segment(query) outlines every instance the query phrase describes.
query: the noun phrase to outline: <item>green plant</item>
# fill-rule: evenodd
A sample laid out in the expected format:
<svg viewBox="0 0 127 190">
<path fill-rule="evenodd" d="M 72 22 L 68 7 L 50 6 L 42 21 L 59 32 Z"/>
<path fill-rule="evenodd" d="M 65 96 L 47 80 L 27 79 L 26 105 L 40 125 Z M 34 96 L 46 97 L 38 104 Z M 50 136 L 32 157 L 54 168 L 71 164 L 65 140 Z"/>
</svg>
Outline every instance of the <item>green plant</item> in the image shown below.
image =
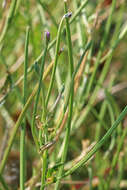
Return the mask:
<svg viewBox="0 0 127 190">
<path fill-rule="evenodd" d="M 127 33 L 126 10 L 127 6 L 124 0 L 115 1 L 101 0 L 91 1 L 85 0 L 81 1 L 77 0 L 71 1 L 64 0 L 64 2 L 54 0 L 46 2 L 45 0 L 31 1 L 14 1 L 9 4 L 9 1 L 4 1 L 4 6 L 0 9 L 0 13 L 3 17 L 1 24 L 0 47 L 0 61 L 1 65 L 0 76 L 0 123 L 2 127 L 0 129 L 0 141 L 1 145 L 0 154 L 0 189 L 14 189 L 12 180 L 13 176 L 10 175 L 11 183 L 7 179 L 9 162 L 14 155 L 17 155 L 17 160 L 20 164 L 19 173 L 19 186 L 21 190 L 27 188 L 35 190 L 39 189 L 43 190 L 48 189 L 76 189 L 78 185 L 93 190 L 98 189 L 111 190 L 121 189 L 123 180 L 126 173 L 126 155 L 126 142 L 125 138 L 127 133 L 126 124 L 127 107 L 126 96 L 126 57 L 126 43 Z"/>
</svg>

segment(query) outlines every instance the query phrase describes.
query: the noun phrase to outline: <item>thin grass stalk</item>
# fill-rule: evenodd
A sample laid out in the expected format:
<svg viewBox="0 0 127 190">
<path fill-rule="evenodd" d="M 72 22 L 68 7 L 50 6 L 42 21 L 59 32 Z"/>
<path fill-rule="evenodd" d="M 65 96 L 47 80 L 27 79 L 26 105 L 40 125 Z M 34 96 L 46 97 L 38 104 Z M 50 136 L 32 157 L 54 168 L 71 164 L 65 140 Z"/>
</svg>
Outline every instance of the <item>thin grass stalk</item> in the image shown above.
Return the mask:
<svg viewBox="0 0 127 190">
<path fill-rule="evenodd" d="M 84 165 L 93 155 L 97 152 L 108 139 L 111 135 L 117 128 L 120 123 L 125 117 L 127 114 L 127 105 L 120 114 L 118 118 L 114 123 L 112 126 L 102 138 L 99 142 L 97 142 L 90 152 L 80 161 L 76 164 L 70 169 L 66 172 L 65 173 L 64 175 L 60 177 L 60 179 L 69 175 L 70 175 L 80 167 Z M 115 159 L 117 158 L 114 158 L 115 162 L 116 161 Z"/>
<path fill-rule="evenodd" d="M 66 159 L 68 149 L 70 134 L 71 124 L 73 108 L 73 101 L 74 89 L 74 85 L 72 85 L 70 91 L 69 109 L 68 118 L 66 129 L 65 135 L 64 146 L 61 158 L 61 163 L 64 163 Z M 74 68 L 73 63 L 73 55 L 72 48 L 71 35 L 69 23 L 68 18 L 66 18 L 66 26 L 67 38 L 68 48 L 69 64 L 69 70 L 70 80 L 71 80 L 73 73 Z M 58 177 L 61 177 L 63 172 L 64 166 L 63 164 L 62 166 L 60 166 L 58 173 Z M 58 190 L 59 189 L 60 181 L 59 179 L 56 183 L 55 190 Z M 67 7 L 66 0 L 64 2 L 64 7 L 66 15 L 67 13 Z"/>
<path fill-rule="evenodd" d="M 43 130 L 42 128 L 41 131 L 40 135 L 42 139 L 42 130 L 44 131 L 44 143 L 47 144 L 48 142 L 48 127 L 46 117 L 47 110 L 45 102 L 44 87 L 42 90 L 42 104 L 43 108 L 41 121 L 43 124 Z M 44 190 L 45 188 L 43 185 L 45 184 L 46 180 L 47 171 L 48 167 L 48 151 L 47 149 L 43 152 L 42 161 L 42 175 L 41 182 L 41 186 L 40 190 Z M 40 144 L 42 147 L 42 143 L 40 138 Z"/>
<path fill-rule="evenodd" d="M 41 128 L 39 132 L 39 143 L 41 147 L 42 145 L 43 138 L 42 135 L 42 129 L 44 133 L 44 143 L 47 144 L 48 142 L 48 132 L 47 117 L 47 109 L 45 100 L 45 96 L 44 85 L 42 82 L 42 113 L 41 120 L 43 129 Z M 43 185 L 44 183 L 45 185 L 47 171 L 48 167 L 48 150 L 46 149 L 43 153 L 43 155 L 41 159 L 42 159 L 42 172 L 41 185 L 40 190 L 44 190 L 45 189 Z"/>
<path fill-rule="evenodd" d="M 23 123 L 21 127 L 20 145 L 20 189 L 23 190 L 25 189 L 25 185 L 23 184 L 25 184 L 26 168 L 26 164 L 25 149 L 25 142 L 26 126 L 26 121 L 24 116 L 24 120 Z M 26 31 L 26 35 L 25 48 L 25 54 L 24 69 L 24 80 L 23 95 L 23 105 L 25 105 L 27 98 L 27 76 L 28 60 L 28 53 L 29 37 L 29 26 Z"/>
<path fill-rule="evenodd" d="M 42 105 L 43 109 L 42 114 L 41 121 L 43 124 L 43 129 L 41 129 L 40 130 L 40 138 L 41 136 L 40 141 L 40 146 L 42 146 L 42 140 L 41 142 L 42 134 L 42 130 L 43 130 L 44 134 L 44 143 L 47 144 L 48 142 L 48 127 L 46 118 L 47 112 L 47 110 L 45 102 L 44 87 L 42 89 Z M 45 184 L 47 172 L 48 166 L 48 150 L 46 149 L 43 153 L 43 155 L 41 159 L 42 159 L 42 175 L 41 182 L 41 186 L 40 190 L 44 190 L 45 189 L 43 185 L 44 184 Z"/>
</svg>

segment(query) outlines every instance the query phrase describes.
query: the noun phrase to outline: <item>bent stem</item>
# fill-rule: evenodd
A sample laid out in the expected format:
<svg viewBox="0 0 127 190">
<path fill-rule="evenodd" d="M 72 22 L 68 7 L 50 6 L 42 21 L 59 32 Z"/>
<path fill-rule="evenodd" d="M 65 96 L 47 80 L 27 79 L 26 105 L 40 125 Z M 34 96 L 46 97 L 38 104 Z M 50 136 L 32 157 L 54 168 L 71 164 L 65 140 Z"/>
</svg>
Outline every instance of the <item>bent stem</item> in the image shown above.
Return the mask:
<svg viewBox="0 0 127 190">
<path fill-rule="evenodd" d="M 71 174 L 86 163 L 102 146 L 107 140 L 116 129 L 117 127 L 120 123 L 125 117 L 127 114 L 127 106 L 126 106 L 119 116 L 117 120 L 116 120 L 112 126 L 102 138 L 99 142 L 97 142 L 90 152 L 80 161 L 74 166 L 66 172 L 65 173 L 64 175 L 60 177 L 60 179 L 67 176 Z M 126 134 L 122 135 L 124 136 Z M 121 137 L 123 138 L 125 137 Z"/>
<path fill-rule="evenodd" d="M 74 85 L 72 85 L 70 91 L 69 109 L 68 118 L 66 129 L 64 145 L 62 154 L 61 159 L 61 163 L 64 163 L 65 162 L 68 149 L 70 133 L 71 125 L 72 116 L 73 108 L 73 99 L 74 89 Z M 74 67 L 73 64 L 73 56 L 72 47 L 71 36 L 69 22 L 67 17 L 66 20 L 66 28 L 67 36 L 68 50 L 69 62 L 70 78 L 70 82 L 73 74 Z M 65 165 L 60 166 L 58 173 L 58 177 L 62 177 L 61 176 L 63 172 L 64 166 Z M 58 190 L 59 189 L 60 181 L 61 180 L 57 180 L 55 188 L 55 190 Z M 67 13 L 67 6 L 66 1 L 64 1 L 64 5 L 65 13 Z"/>
<path fill-rule="evenodd" d="M 117 120 L 116 120 L 112 126 L 101 139 L 100 141 L 95 144 L 93 148 L 89 151 L 87 155 L 83 156 L 85 157 L 83 158 L 76 164 L 67 171 L 61 176 L 58 176 L 55 180 L 54 178 L 54 182 L 56 182 L 56 183 L 63 178 L 67 177 L 67 176 L 72 174 L 73 173 L 78 169 L 84 165 L 87 161 L 91 159 L 94 155 L 105 143 L 112 134 L 117 128 L 122 120 L 124 119 L 127 114 L 127 106 L 125 106 L 125 107 L 121 113 L 120 114 Z M 123 134 L 119 143 L 117 151 L 114 158 L 112 162 L 112 166 L 113 168 L 116 163 L 117 155 L 118 157 L 121 147 L 123 144 L 124 139 L 127 132 L 127 128 L 123 133 Z M 45 184 L 42 186 L 47 186 L 48 184 L 49 183 Z"/>
</svg>

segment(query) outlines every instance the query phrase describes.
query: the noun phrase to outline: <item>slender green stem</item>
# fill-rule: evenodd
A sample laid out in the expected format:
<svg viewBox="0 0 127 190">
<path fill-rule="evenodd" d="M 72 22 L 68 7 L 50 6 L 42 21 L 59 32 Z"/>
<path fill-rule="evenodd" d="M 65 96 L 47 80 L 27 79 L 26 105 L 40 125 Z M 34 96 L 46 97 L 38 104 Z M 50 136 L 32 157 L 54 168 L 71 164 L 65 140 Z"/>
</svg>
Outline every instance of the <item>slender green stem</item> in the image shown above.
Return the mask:
<svg viewBox="0 0 127 190">
<path fill-rule="evenodd" d="M 68 149 L 70 134 L 71 124 L 73 108 L 73 98 L 74 90 L 74 86 L 75 85 L 71 86 L 70 97 L 69 104 L 69 108 L 68 119 L 66 129 L 64 144 L 63 150 L 61 158 L 61 162 L 64 163 L 66 159 Z M 73 56 L 72 47 L 71 36 L 69 22 L 67 17 L 66 20 L 66 28 L 67 36 L 68 48 L 69 64 L 70 69 L 69 67 L 70 74 L 69 72 L 70 78 L 70 82 L 73 74 L 74 67 L 73 64 Z M 64 165 L 60 166 L 58 173 L 58 177 L 60 178 L 62 175 L 64 167 Z M 55 190 L 58 190 L 59 189 L 60 181 L 59 179 L 58 181 L 56 183 Z M 65 0 L 64 3 L 65 13 L 67 13 L 67 5 Z"/>
<path fill-rule="evenodd" d="M 46 112 L 47 109 L 45 103 L 44 88 L 42 90 L 42 95 L 43 101 L 42 99 L 43 107 L 41 122 L 43 123 L 44 139 L 44 143 L 47 144 L 48 142 L 48 127 L 46 119 L 46 114 L 47 110 Z M 41 182 L 41 186 L 40 190 L 44 190 L 45 188 L 43 185 L 45 184 L 46 180 L 47 171 L 48 167 L 48 151 L 47 149 L 43 152 L 42 167 L 42 175 Z M 42 128 L 41 130 L 41 138 L 42 136 Z M 42 142 L 40 142 L 40 145 L 42 145 Z"/>
<path fill-rule="evenodd" d="M 25 189 L 25 177 L 26 171 L 25 167 L 26 165 L 25 150 L 25 139 L 26 127 L 26 123 L 25 118 L 24 116 L 24 121 L 21 127 L 20 145 L 20 189 L 23 190 Z M 24 69 L 24 81 L 23 96 L 23 105 L 25 105 L 27 98 L 27 76 L 28 60 L 28 53 L 29 37 L 29 26 L 26 31 L 26 35 L 25 50 L 25 54 Z"/>
<path fill-rule="evenodd" d="M 11 23 L 14 16 L 16 6 L 17 2 L 17 0 L 13 0 L 11 3 L 8 15 L 5 23 L 4 27 L 0 36 L 0 45 L 2 43 L 5 37 L 9 27 Z"/>
<path fill-rule="evenodd" d="M 60 44 L 60 40 L 62 27 L 65 16 L 63 16 L 60 23 L 57 34 L 56 47 L 55 57 L 53 69 L 51 77 L 49 86 L 46 98 L 46 107 L 48 104 L 51 93 L 55 77 L 55 74 L 58 60 L 58 56 Z"/>
<path fill-rule="evenodd" d="M 45 99 L 44 86 L 42 82 L 42 112 L 41 121 L 43 125 L 43 128 L 44 129 L 40 129 L 39 134 L 40 132 L 39 137 L 40 137 L 39 142 L 41 147 L 42 145 L 42 130 L 43 130 L 44 134 L 44 143 L 47 144 L 48 142 L 48 126 L 46 116 L 47 118 L 47 109 L 45 101 Z M 48 153 L 47 149 L 43 152 L 42 161 L 42 175 L 41 182 L 41 186 L 40 190 L 44 190 L 45 189 L 43 185 L 44 184 L 45 184 L 47 172 L 48 166 Z"/>
<path fill-rule="evenodd" d="M 33 137 L 38 150 L 39 150 L 38 138 L 37 135 L 38 137 L 35 126 L 35 122 L 37 110 L 37 108 L 39 100 L 40 93 L 42 84 L 43 73 L 44 71 L 44 67 L 46 56 L 48 46 L 48 42 L 46 39 L 46 43 L 43 57 L 42 58 L 40 71 L 40 75 L 38 87 L 36 98 L 34 106 L 33 114 L 32 119 L 32 127 L 31 125 L 32 133 Z"/>
<path fill-rule="evenodd" d="M 48 153 L 46 149 L 43 154 L 42 165 L 42 172 L 41 185 L 40 190 L 44 190 L 45 188 L 44 183 L 45 185 L 47 171 L 48 163 Z"/>
<path fill-rule="evenodd" d="M 32 122 L 32 134 L 36 145 L 38 150 L 39 150 L 39 146 L 43 145 L 42 144 L 41 139 L 39 138 L 39 142 L 38 144 L 38 139 L 35 128 L 35 121 L 37 110 L 37 105 L 38 107 L 39 98 L 41 89 L 42 87 L 42 93 L 43 101 L 42 99 L 43 105 L 43 112 L 42 110 L 43 115 L 42 116 L 45 120 L 43 120 L 44 124 L 46 122 L 46 111 L 45 102 L 44 91 L 44 87 L 42 83 L 43 74 L 44 70 L 44 67 L 46 56 L 48 45 L 50 38 L 50 33 L 48 32 L 46 32 L 46 42 L 45 47 L 44 54 L 42 58 L 40 73 L 39 83 L 38 88 L 37 94 L 35 102 L 33 115 Z M 39 136 L 41 136 L 42 139 L 42 128 L 41 130 L 40 128 L 41 131 L 39 131 Z M 46 173 L 44 169 L 45 169 L 45 167 L 46 163 L 43 168 L 43 172 L 42 173 L 46 175 Z M 46 180 L 42 180 L 42 183 L 46 182 L 44 181 Z M 44 160 L 43 158 L 43 163 L 45 163 Z M 42 118 L 41 121 L 42 123 Z"/>
<path fill-rule="evenodd" d="M 48 168 L 48 150 L 47 149 L 43 152 L 42 167 L 42 175 L 41 182 L 41 186 L 40 190 L 44 190 L 45 189 L 44 185 L 46 181 L 47 170 Z M 44 131 L 45 135 L 45 143 L 48 142 L 48 133 L 47 126 L 43 126 L 45 127 Z"/>
<path fill-rule="evenodd" d="M 84 165 L 93 155 L 97 152 L 108 139 L 111 135 L 116 129 L 117 127 L 120 123 L 125 117 L 127 114 L 127 105 L 122 112 L 120 114 L 117 120 L 116 120 L 112 126 L 102 138 L 99 142 L 97 142 L 90 152 L 80 161 L 76 164 L 70 169 L 66 172 L 65 173 L 64 175 L 60 177 L 60 179 L 67 176 L 71 174 L 75 171 L 80 167 Z"/>
</svg>

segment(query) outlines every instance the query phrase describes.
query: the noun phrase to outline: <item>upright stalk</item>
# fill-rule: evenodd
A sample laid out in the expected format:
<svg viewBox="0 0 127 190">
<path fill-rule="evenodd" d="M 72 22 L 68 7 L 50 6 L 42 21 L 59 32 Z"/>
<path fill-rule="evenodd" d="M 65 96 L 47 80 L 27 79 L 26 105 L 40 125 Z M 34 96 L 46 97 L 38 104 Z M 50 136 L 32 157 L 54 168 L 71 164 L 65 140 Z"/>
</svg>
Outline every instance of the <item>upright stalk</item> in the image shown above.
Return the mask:
<svg viewBox="0 0 127 190">
<path fill-rule="evenodd" d="M 42 86 L 40 86 L 42 89 L 42 112 L 41 121 L 43 124 L 43 129 L 41 128 L 39 132 L 39 146 L 42 146 L 42 130 L 44 130 L 44 137 L 45 145 L 48 141 L 48 133 L 46 119 L 46 110 L 45 97 L 44 90 L 44 86 L 41 80 L 40 85 Z M 39 189 L 43 190 L 44 188 L 43 184 L 45 183 L 47 170 L 47 150 L 45 150 L 42 157 L 41 156 L 42 162 L 42 175 L 41 184 L 41 188 Z M 44 61 L 45 63 L 45 58 L 47 50 L 47 46 L 50 39 L 50 34 L 48 31 L 46 34 L 46 45 L 44 57 Z M 44 69 L 44 65 L 43 63 L 43 67 Z M 40 89 L 39 90 L 40 92 Z"/>
<path fill-rule="evenodd" d="M 47 107 L 49 100 L 51 93 L 54 82 L 56 69 L 58 60 L 59 49 L 60 45 L 60 40 L 62 27 L 65 16 L 63 16 L 60 23 L 57 34 L 56 46 L 55 57 L 53 69 L 50 82 L 46 98 L 46 102 L 45 103 Z"/>
<path fill-rule="evenodd" d="M 42 85 L 42 81 L 44 69 L 44 67 L 46 56 L 48 46 L 50 35 L 50 33 L 48 32 L 46 32 L 46 40 L 45 44 L 46 42 L 45 46 L 44 55 L 43 55 L 41 64 L 40 73 L 38 88 L 35 102 L 34 107 L 32 121 L 32 133 L 37 149 L 39 150 L 38 135 L 36 131 L 35 124 L 36 115 L 37 111 L 38 102 L 39 102 L 40 93 Z"/>
<path fill-rule="evenodd" d="M 74 85 L 72 85 L 70 91 L 69 109 L 68 118 L 66 129 L 64 144 L 63 150 L 61 158 L 61 163 L 64 163 L 66 159 L 68 149 L 70 134 L 71 124 L 73 108 L 73 99 L 74 89 Z M 70 82 L 73 74 L 74 67 L 73 64 L 73 56 L 72 47 L 71 36 L 69 22 L 67 17 L 66 20 L 66 26 L 67 40 L 68 48 L 69 64 L 69 68 Z M 63 173 L 64 165 L 62 165 L 59 169 L 58 173 L 58 177 L 61 177 Z M 59 188 L 60 182 L 59 178 L 56 183 L 55 190 L 58 190 Z M 65 13 L 67 13 L 67 6 L 66 1 L 64 1 L 64 5 Z"/>
<path fill-rule="evenodd" d="M 26 122 L 25 117 L 22 125 L 21 128 L 20 144 L 20 189 L 23 190 L 25 189 L 25 185 L 24 187 L 25 181 L 26 169 L 26 165 L 25 150 L 25 140 L 26 126 Z M 26 31 L 26 35 L 25 50 L 25 54 L 24 69 L 24 80 L 23 95 L 23 105 L 25 105 L 27 98 L 27 76 L 28 60 L 28 52 L 29 36 L 29 26 Z"/>
<path fill-rule="evenodd" d="M 47 108 L 45 102 L 45 100 L 44 87 L 42 89 L 42 108 L 43 106 L 41 121 L 43 125 L 43 129 L 42 129 L 40 129 L 40 136 L 39 134 L 40 138 L 40 147 L 42 144 L 41 140 L 42 136 L 42 130 L 43 130 L 44 138 L 44 143 L 47 144 L 48 142 L 48 127 L 46 117 L 47 110 L 46 112 Z M 42 175 L 41 182 L 41 186 L 40 190 L 44 190 L 46 188 L 42 185 L 45 184 L 46 180 L 47 171 L 48 167 L 48 150 L 46 150 L 48 149 L 44 150 L 42 158 Z"/>
</svg>

